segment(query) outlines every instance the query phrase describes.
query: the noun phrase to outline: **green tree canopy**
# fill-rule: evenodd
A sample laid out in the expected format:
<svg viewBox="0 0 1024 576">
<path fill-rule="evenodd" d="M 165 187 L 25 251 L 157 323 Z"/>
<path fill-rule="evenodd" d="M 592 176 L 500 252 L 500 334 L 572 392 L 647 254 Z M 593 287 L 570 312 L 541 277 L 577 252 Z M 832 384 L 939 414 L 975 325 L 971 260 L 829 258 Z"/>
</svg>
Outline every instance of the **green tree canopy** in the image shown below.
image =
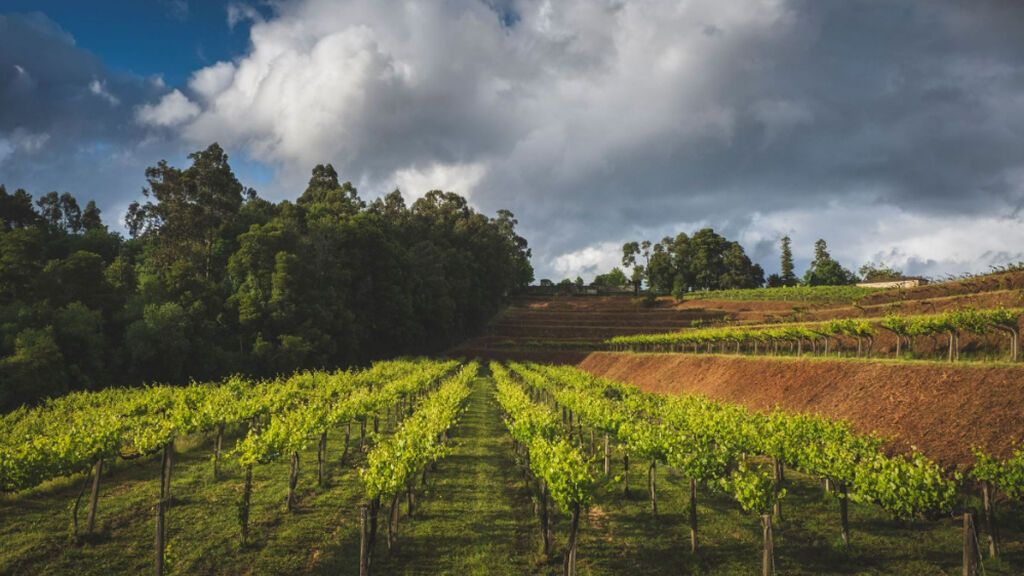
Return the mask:
<svg viewBox="0 0 1024 576">
<path fill-rule="evenodd" d="M 829 254 L 825 240 L 819 239 L 815 244 L 814 259 L 804 276 L 803 283 L 809 286 L 832 285 L 847 285 L 857 283 L 856 275 L 844 268 L 835 260 Z"/>
</svg>

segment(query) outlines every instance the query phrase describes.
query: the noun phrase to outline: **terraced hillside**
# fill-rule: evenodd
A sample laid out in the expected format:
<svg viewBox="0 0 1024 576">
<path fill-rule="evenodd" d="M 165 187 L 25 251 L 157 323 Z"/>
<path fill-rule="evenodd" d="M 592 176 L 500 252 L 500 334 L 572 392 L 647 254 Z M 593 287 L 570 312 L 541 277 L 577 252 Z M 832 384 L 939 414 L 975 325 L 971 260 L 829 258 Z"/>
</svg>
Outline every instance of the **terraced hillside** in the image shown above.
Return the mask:
<svg viewBox="0 0 1024 576">
<path fill-rule="evenodd" d="M 583 358 L 590 351 L 603 348 L 604 340 L 617 335 L 656 333 L 683 329 L 705 323 L 724 320 L 729 315 L 728 311 L 697 306 L 679 307 L 670 299 L 660 299 L 648 306 L 641 299 L 628 296 L 521 296 L 513 299 L 509 306 L 489 324 L 484 334 L 463 343 L 451 351 L 452 355 L 477 356 L 487 358 L 526 358 L 543 361 L 575 362 Z"/>
<path fill-rule="evenodd" d="M 962 308 L 1024 308 L 1024 272 L 1008 272 L 908 289 L 880 290 L 853 301 L 823 299 L 815 301 L 788 300 L 691 298 L 680 302 L 668 297 L 661 297 L 651 302 L 630 295 L 578 296 L 520 296 L 513 298 L 508 307 L 488 325 L 483 334 L 460 344 L 450 352 L 457 356 L 576 363 L 590 352 L 605 349 L 604 341 L 614 336 L 661 333 L 712 325 L 754 325 L 790 322 L 809 322 L 848 318 L 879 318 L 894 313 L 904 315 L 934 314 Z M 895 340 L 881 333 L 877 350 L 884 351 L 895 347 Z M 991 335 L 985 345 L 998 346 L 999 335 Z M 976 341 L 968 337 L 965 342 L 972 344 Z M 937 339 L 933 346 L 942 346 Z"/>
<path fill-rule="evenodd" d="M 743 354 L 611 353 L 603 341 L 611 336 L 682 331 L 710 325 L 760 325 L 784 322 L 810 322 L 843 318 L 869 318 L 873 324 L 887 314 L 934 314 L 962 308 L 1024 308 L 1024 273 L 1010 272 L 904 290 L 882 290 L 853 302 L 716 299 L 691 299 L 680 303 L 663 297 L 650 304 L 631 296 L 558 296 L 517 298 L 489 327 L 486 334 L 462 344 L 451 353 L 462 356 L 575 364 L 596 374 L 626 380 L 646 390 L 669 393 L 691 392 L 761 410 L 777 407 L 796 412 L 812 412 L 849 421 L 862 431 L 881 433 L 896 451 L 915 445 L 949 466 L 966 466 L 973 461 L 972 447 L 979 446 L 1006 457 L 1024 436 L 1024 427 L 1017 416 L 1024 408 L 1024 367 L 1000 362 L 965 362 L 957 366 L 939 361 L 947 336 L 940 334 L 916 339 L 915 348 L 925 360 L 894 360 L 896 337 L 879 328 L 871 358 L 841 359 L 753 356 L 746 349 Z M 983 335 L 962 334 L 961 343 L 967 358 L 997 360 L 1006 356 L 1006 337 L 993 330 Z"/>
</svg>

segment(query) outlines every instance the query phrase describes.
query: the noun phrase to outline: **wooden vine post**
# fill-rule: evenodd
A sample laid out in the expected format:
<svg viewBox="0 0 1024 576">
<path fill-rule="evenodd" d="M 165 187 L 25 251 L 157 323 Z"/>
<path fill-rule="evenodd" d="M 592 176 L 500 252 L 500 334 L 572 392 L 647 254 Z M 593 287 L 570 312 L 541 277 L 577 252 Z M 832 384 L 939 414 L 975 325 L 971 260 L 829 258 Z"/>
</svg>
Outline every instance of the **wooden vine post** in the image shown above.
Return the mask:
<svg viewBox="0 0 1024 576">
<path fill-rule="evenodd" d="M 656 489 L 656 466 L 657 462 L 656 460 L 652 460 L 649 467 L 648 474 L 649 494 L 650 498 L 652 516 L 658 516 Z"/>
<path fill-rule="evenodd" d="M 981 481 L 983 502 L 985 528 L 988 544 L 989 554 L 990 558 L 997 558 L 999 554 L 999 548 L 997 528 L 994 518 L 991 482 L 987 481 Z"/>
<path fill-rule="evenodd" d="M 220 476 L 220 463 L 222 452 L 222 446 L 225 429 L 225 423 L 221 423 L 217 425 L 217 434 L 215 442 L 213 472 L 214 480 L 219 480 Z"/>
<path fill-rule="evenodd" d="M 241 544 L 244 546 L 248 544 L 248 540 L 250 508 L 253 485 L 253 464 L 248 464 L 245 468 L 245 473 L 242 494 L 239 501 L 238 510 L 238 515 L 240 524 Z"/>
<path fill-rule="evenodd" d="M 317 455 L 318 459 L 317 472 L 318 484 L 322 489 L 325 485 L 325 465 L 327 450 L 327 432 L 325 431 L 321 433 L 321 434 L 318 446 L 318 453 Z"/>
<path fill-rule="evenodd" d="M 689 519 L 690 527 L 691 553 L 696 554 L 698 547 L 698 539 L 697 532 L 698 528 L 697 517 L 697 503 L 696 499 L 697 493 L 697 482 L 695 478 L 691 478 L 690 481 Z"/>
<path fill-rule="evenodd" d="M 104 463 L 103 457 L 99 457 L 94 466 L 92 487 L 91 489 L 89 509 L 87 519 L 86 532 L 91 535 L 94 531 L 100 485 L 100 481 Z"/>
<path fill-rule="evenodd" d="M 359 576 L 369 576 L 369 549 L 368 526 L 368 505 L 364 503 L 359 505 L 360 531 Z"/>
<path fill-rule="evenodd" d="M 606 432 L 604 436 L 604 454 L 603 469 L 605 477 L 610 475 L 610 445 L 609 434 Z"/>
<path fill-rule="evenodd" d="M 963 557 L 962 576 L 979 576 L 979 552 L 974 522 L 974 513 L 970 510 L 966 510 L 963 515 Z"/>
<path fill-rule="evenodd" d="M 761 516 L 763 533 L 762 576 L 774 576 L 774 548 L 773 541 L 772 518 L 772 514 L 766 514 Z"/>
<path fill-rule="evenodd" d="M 155 537 L 154 541 L 155 547 L 155 576 L 163 576 L 165 569 L 166 527 L 166 510 L 168 506 L 170 497 L 170 487 L 173 443 L 170 441 L 165 443 L 162 451 L 160 496 L 156 508 Z"/>
<path fill-rule="evenodd" d="M 296 499 L 295 492 L 298 480 L 299 462 L 299 455 L 297 451 L 294 451 L 291 456 L 286 507 L 288 512 L 294 512 L 296 505 Z"/>
<path fill-rule="evenodd" d="M 571 524 L 565 553 L 564 576 L 575 576 L 576 572 L 576 563 L 578 544 L 578 537 L 580 514 L 581 509 L 580 505 L 577 501 L 573 506 L 571 514 Z"/>
</svg>

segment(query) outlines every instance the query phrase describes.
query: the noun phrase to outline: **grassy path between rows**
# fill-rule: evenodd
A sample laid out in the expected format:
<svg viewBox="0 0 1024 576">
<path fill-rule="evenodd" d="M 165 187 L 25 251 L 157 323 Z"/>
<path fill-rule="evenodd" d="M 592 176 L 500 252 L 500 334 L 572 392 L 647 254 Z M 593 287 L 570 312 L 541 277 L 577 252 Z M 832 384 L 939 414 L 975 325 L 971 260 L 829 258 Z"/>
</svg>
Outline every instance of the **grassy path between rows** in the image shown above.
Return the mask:
<svg viewBox="0 0 1024 576">
<path fill-rule="evenodd" d="M 523 575 L 532 572 L 531 559 L 534 555 L 532 504 L 512 466 L 510 440 L 499 414 L 490 379 L 478 378 L 474 382 L 467 408 L 454 434 L 452 452 L 439 463 L 438 470 L 430 476 L 428 486 L 419 496 L 413 519 L 403 517 L 400 523 L 399 554 L 389 555 L 381 545 L 375 574 Z"/>
</svg>

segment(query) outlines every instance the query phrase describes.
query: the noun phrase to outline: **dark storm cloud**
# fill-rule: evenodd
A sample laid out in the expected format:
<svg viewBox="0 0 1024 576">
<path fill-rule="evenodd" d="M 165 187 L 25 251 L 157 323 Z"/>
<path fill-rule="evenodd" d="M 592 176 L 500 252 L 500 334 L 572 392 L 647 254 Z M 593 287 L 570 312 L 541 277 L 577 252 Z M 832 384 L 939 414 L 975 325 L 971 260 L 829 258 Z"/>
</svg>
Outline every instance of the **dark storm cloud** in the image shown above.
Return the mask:
<svg viewBox="0 0 1024 576">
<path fill-rule="evenodd" d="M 726 132 L 685 139 L 670 131 L 648 133 L 633 146 L 605 153 L 599 168 L 561 180 L 546 177 L 546 167 L 561 161 L 559 157 L 537 157 L 526 170 L 514 163 L 489 173 L 478 200 L 496 206 L 509 198 L 503 192 L 511 187 L 523 192 L 515 206 L 522 220 L 540 231 L 561 228 L 560 235 L 537 234 L 540 254 L 553 254 L 602 241 L 672 227 L 673 223 L 707 222 L 735 235 L 744 231 L 751 213 L 815 209 L 832 202 L 878 206 L 877 219 L 885 219 L 893 209 L 934 217 L 1015 214 L 1024 198 L 1024 3 L 862 2 L 788 2 L 784 26 L 735 39 L 727 26 L 716 27 L 715 37 L 732 43 L 725 51 L 708 53 L 690 78 L 707 98 L 678 112 L 681 119 L 711 109 L 724 110 L 730 121 Z M 632 127 L 610 114 L 602 126 L 609 132 L 629 131 Z M 1007 251 L 978 254 L 984 264 L 1015 257 Z M 773 269 L 775 254 L 762 244 L 752 250 Z M 822 220 L 815 234 L 829 237 L 830 222 Z M 638 92 L 632 105 L 643 108 L 649 95 Z M 671 108 L 664 121 L 673 122 Z M 863 243 L 865 239 L 839 238 Z"/>
<path fill-rule="evenodd" d="M 75 45 L 73 37 L 42 14 L 0 15 L 0 181 L 9 188 L 24 187 L 36 196 L 51 190 L 70 191 L 81 199 L 96 199 L 105 212 L 108 223 L 116 221 L 116 211 L 137 193 L 143 181 L 143 168 L 173 148 L 156 141 L 147 141 L 147 133 L 134 121 L 133 108 L 165 91 L 159 81 L 110 71 L 94 56 Z"/>
</svg>

